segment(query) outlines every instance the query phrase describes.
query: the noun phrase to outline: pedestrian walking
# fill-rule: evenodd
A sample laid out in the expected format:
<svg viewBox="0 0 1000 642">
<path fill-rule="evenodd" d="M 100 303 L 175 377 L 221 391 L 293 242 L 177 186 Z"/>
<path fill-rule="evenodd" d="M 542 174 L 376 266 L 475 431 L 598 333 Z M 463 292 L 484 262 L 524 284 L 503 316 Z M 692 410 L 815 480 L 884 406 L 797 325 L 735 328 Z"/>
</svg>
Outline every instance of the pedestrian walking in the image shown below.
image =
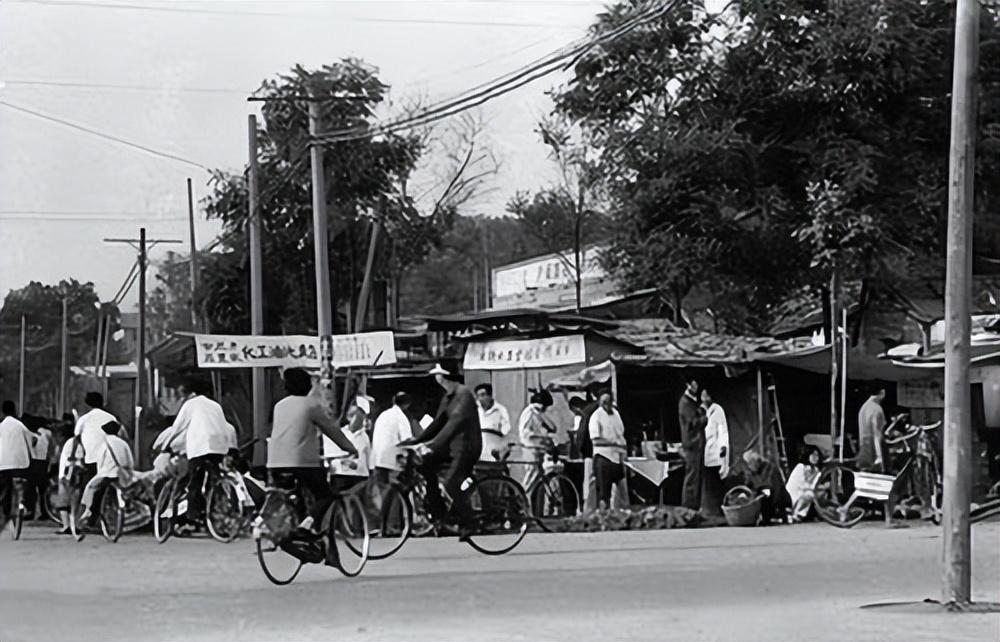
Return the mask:
<svg viewBox="0 0 1000 642">
<path fill-rule="evenodd" d="M 698 512 L 701 507 L 702 473 L 704 462 L 705 437 L 704 430 L 707 423 L 706 414 L 699 401 L 700 386 L 696 379 L 690 376 L 685 379 L 685 390 L 679 401 L 678 411 L 685 468 L 682 496 L 682 506 Z"/>
<path fill-rule="evenodd" d="M 723 408 L 714 401 L 709 391 L 705 388 L 701 393 L 702 406 L 706 416 L 704 457 L 703 488 L 701 503 L 701 511 L 704 516 L 722 517 L 721 505 L 723 497 L 723 479 L 729 475 L 729 439 L 727 418 Z"/>
<path fill-rule="evenodd" d="M 520 414 L 518 427 L 521 446 L 527 461 L 532 462 L 525 474 L 522 484 L 525 489 L 529 489 L 535 480 L 539 478 L 546 453 L 553 445 L 553 438 L 556 428 L 545 414 L 546 410 L 553 405 L 553 399 L 550 392 L 544 390 L 532 392 L 529 404 Z"/>
<path fill-rule="evenodd" d="M 401 466 L 399 459 L 405 452 L 397 444 L 413 437 L 411 420 L 407 413 L 413 401 L 406 392 L 399 392 L 394 395 L 392 407 L 382 412 L 376 419 L 373 430 L 371 459 L 373 491 L 372 497 L 380 511 L 385 493 L 398 476 Z"/>
<path fill-rule="evenodd" d="M 31 520 L 35 518 L 35 511 L 37 505 L 40 517 L 44 518 L 48 517 L 43 499 L 47 494 L 49 475 L 49 461 L 53 443 L 52 432 L 46 427 L 42 418 L 32 416 L 29 428 L 36 436 L 37 440 L 32 449 L 29 470 L 29 480 L 25 488 L 25 505 L 27 510 L 26 519 Z"/>
</svg>

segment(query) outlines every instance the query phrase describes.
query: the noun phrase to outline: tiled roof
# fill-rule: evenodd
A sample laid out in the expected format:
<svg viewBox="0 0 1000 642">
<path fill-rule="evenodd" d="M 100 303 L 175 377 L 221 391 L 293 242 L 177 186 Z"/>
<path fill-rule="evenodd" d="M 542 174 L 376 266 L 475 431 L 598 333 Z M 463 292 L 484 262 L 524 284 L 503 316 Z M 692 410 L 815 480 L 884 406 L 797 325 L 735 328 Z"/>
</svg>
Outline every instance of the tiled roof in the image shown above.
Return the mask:
<svg viewBox="0 0 1000 642">
<path fill-rule="evenodd" d="M 621 327 L 608 333 L 616 338 L 633 344 L 644 349 L 645 355 L 622 356 L 619 360 L 628 361 L 714 363 L 748 363 L 752 353 L 779 354 L 795 352 L 813 346 L 810 339 L 795 339 L 783 340 L 770 337 L 752 337 L 717 334 L 691 329 L 679 329 L 662 319 L 638 319 L 619 322 Z"/>
</svg>

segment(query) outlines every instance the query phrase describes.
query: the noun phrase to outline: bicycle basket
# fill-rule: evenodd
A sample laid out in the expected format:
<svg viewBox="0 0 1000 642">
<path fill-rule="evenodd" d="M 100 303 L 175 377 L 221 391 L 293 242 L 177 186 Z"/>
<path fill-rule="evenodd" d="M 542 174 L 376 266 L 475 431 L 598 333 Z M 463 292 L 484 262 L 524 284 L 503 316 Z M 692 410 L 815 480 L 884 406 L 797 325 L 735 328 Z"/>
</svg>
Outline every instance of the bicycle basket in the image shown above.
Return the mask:
<svg viewBox="0 0 1000 642">
<path fill-rule="evenodd" d="M 285 541 L 290 537 L 296 526 L 296 515 L 289 491 L 271 489 L 268 493 L 259 514 L 261 525 L 276 543 Z"/>
</svg>

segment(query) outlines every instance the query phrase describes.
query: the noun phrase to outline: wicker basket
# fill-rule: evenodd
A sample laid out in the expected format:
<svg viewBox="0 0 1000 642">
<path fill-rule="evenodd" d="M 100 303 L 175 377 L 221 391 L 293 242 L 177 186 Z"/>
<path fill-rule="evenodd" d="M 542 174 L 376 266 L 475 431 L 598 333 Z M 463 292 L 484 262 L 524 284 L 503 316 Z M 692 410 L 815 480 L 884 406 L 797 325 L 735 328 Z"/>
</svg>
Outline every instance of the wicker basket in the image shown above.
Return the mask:
<svg viewBox="0 0 1000 642">
<path fill-rule="evenodd" d="M 762 496 L 753 497 L 752 491 L 744 486 L 737 486 L 729 491 L 724 498 L 722 508 L 726 520 L 729 526 L 734 527 L 756 526 L 760 518 Z"/>
</svg>

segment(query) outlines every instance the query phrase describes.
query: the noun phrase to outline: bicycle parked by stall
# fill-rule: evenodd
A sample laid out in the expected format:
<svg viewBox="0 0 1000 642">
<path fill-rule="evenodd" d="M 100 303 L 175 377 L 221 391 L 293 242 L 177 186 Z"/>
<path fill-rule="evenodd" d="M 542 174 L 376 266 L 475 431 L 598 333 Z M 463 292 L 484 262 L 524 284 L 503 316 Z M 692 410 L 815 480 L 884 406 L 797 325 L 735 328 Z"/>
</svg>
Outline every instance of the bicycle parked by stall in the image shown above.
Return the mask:
<svg viewBox="0 0 1000 642">
<path fill-rule="evenodd" d="M 942 485 L 941 468 L 932 436 L 941 425 L 941 421 L 928 425 L 911 425 L 904 431 L 899 427 L 909 417 L 901 415 L 894 419 L 886 429 L 885 444 L 902 462 L 897 475 L 859 471 L 853 468 L 855 459 L 833 460 L 825 465 L 814 485 L 814 505 L 819 518 L 832 525 L 843 528 L 851 528 L 867 516 L 872 503 L 883 503 L 887 523 L 891 518 L 889 503 L 892 498 L 902 499 L 905 488 L 909 486 L 912 498 L 917 498 L 925 517 L 936 524 L 940 524 L 942 504 Z"/>
<path fill-rule="evenodd" d="M 530 524 L 535 522 L 526 493 L 518 483 L 502 470 L 474 474 L 466 481 L 464 489 L 469 497 L 472 515 L 471 520 L 472 532 L 466 540 L 478 552 L 488 555 L 502 555 L 516 548 L 523 539 Z M 415 451 L 418 446 L 404 447 L 403 466 L 398 478 L 383 494 L 383 503 L 375 533 L 375 553 L 370 559 L 384 559 L 399 551 L 408 538 L 436 532 L 440 534 L 452 530 L 454 526 L 445 520 L 433 518 L 427 511 L 424 502 L 426 496 L 425 481 L 417 469 L 421 460 Z M 442 487 L 442 495 L 449 510 L 451 499 Z"/>
</svg>

